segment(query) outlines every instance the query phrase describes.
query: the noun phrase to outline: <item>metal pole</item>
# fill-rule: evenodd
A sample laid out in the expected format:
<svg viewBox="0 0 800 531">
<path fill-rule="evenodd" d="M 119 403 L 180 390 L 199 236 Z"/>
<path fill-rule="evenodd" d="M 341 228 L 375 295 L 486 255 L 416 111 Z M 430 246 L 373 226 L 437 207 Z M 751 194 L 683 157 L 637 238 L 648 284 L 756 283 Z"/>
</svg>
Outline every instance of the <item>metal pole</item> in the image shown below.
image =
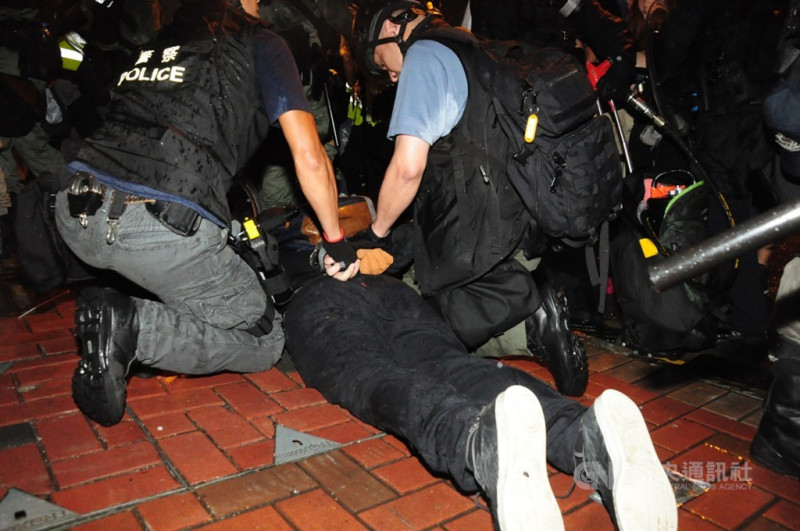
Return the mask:
<svg viewBox="0 0 800 531">
<path fill-rule="evenodd" d="M 745 252 L 782 239 L 800 230 L 800 198 L 760 214 L 725 231 L 709 238 L 656 264 L 649 266 L 649 277 L 652 287 L 659 292 L 692 278 L 720 264 L 739 256 Z"/>
<path fill-rule="evenodd" d="M 613 100 L 609 100 L 609 105 L 612 112 L 619 136 L 622 147 L 625 160 L 629 175 L 634 171 L 627 141 L 624 135 L 624 131 L 620 120 L 618 112 Z"/>
<path fill-rule="evenodd" d="M 339 147 L 339 141 L 337 127 L 335 120 L 329 93 L 327 82 L 323 83 L 324 92 L 324 96 L 326 100 L 327 111 L 329 115 L 331 130 L 333 135 L 334 143 L 337 148 Z"/>
</svg>

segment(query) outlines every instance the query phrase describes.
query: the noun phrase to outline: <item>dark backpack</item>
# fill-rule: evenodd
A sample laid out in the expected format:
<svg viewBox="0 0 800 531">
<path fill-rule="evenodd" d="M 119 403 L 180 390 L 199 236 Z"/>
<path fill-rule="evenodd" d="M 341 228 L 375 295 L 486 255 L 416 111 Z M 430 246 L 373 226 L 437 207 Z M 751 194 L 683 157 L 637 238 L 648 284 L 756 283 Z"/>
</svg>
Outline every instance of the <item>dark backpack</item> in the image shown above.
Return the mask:
<svg viewBox="0 0 800 531">
<path fill-rule="evenodd" d="M 704 181 L 694 182 L 692 175 L 679 169 L 662 173 L 653 180 L 652 191 L 662 186 L 673 191 L 658 198 L 654 192 L 646 202 L 647 208 L 641 214 L 643 230 L 635 230 L 635 221 L 620 224 L 620 229 L 611 244 L 611 258 L 615 279 L 615 293 L 623 314 L 624 324 L 622 339 L 629 347 L 643 352 L 676 355 L 682 352 L 700 350 L 709 346 L 714 338 L 718 323 L 708 293 L 710 288 L 720 283 L 725 269 L 721 267 L 689 281 L 660 292 L 650 289 L 648 267 L 652 264 L 665 260 L 668 256 L 695 245 L 707 237 L 709 191 Z"/>
<path fill-rule="evenodd" d="M 554 47 L 539 47 L 525 42 L 484 40 L 457 29 L 440 29 L 425 35 L 449 46 L 460 58 L 469 78 L 477 80 L 490 97 L 496 120 L 486 126 L 501 128 L 509 141 L 505 157 L 509 179 L 543 234 L 575 244 L 596 240 L 600 226 L 620 209 L 622 197 L 622 170 L 610 119 L 597 113 L 596 95 L 583 67 L 574 56 Z"/>
<path fill-rule="evenodd" d="M 678 285 L 658 293 L 650 287 L 648 268 L 652 263 L 664 260 L 664 256 L 659 254 L 646 258 L 643 254 L 638 232 L 626 223 L 620 223 L 620 229 L 611 242 L 611 259 L 615 281 L 614 285 L 616 299 L 622 312 L 624 327 L 620 338 L 626 346 L 643 354 L 650 353 L 671 356 L 684 352 L 701 350 L 710 346 L 716 333 L 717 321 L 702 294 L 686 283 Z"/>
</svg>

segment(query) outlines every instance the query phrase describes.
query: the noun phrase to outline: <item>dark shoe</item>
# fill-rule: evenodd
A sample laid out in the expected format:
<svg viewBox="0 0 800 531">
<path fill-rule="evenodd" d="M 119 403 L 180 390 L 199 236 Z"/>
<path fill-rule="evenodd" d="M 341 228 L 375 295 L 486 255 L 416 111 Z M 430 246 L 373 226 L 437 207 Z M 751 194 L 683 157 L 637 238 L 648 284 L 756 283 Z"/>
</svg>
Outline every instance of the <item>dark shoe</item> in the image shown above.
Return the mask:
<svg viewBox="0 0 800 531">
<path fill-rule="evenodd" d="M 617 343 L 623 347 L 630 349 L 633 354 L 650 358 L 658 358 L 666 360 L 679 360 L 685 353 L 687 349 L 663 350 L 661 351 L 650 348 L 640 339 L 633 326 L 629 324 L 626 325 L 617 339 Z"/>
<path fill-rule="evenodd" d="M 576 481 L 580 478 L 579 484 L 586 483 L 597 491 L 616 525 L 621 531 L 658 530 L 677 530 L 678 514 L 675 496 L 667 475 L 655 452 L 647 427 L 637 405 L 625 395 L 615 390 L 606 390 L 597 398 L 592 406 L 581 419 L 583 446 L 582 462 L 578 463 L 575 473 Z"/>
<path fill-rule="evenodd" d="M 148 379 L 156 377 L 165 374 L 163 371 L 154 367 L 141 364 L 137 362 L 134 362 L 129 369 L 129 374 L 133 377 L 144 379 Z"/>
<path fill-rule="evenodd" d="M 563 394 L 570 396 L 582 396 L 588 384 L 588 363 L 586 353 L 578 337 L 571 332 L 569 325 L 569 313 L 566 300 L 562 293 L 558 292 L 551 285 L 546 285 L 540 289 L 541 305 L 526 321 L 529 350 L 546 364 L 554 377 L 557 389 Z"/>
<path fill-rule="evenodd" d="M 498 528 L 502 530 L 517 530 L 528 529 L 535 524 L 538 529 L 564 529 L 560 509 L 550 487 L 546 464 L 546 425 L 541 407 L 535 395 L 527 388 L 520 386 L 511 386 L 497 396 L 495 400 L 481 411 L 475 425 L 470 428 L 467 446 L 467 462 L 477 481 L 489 499 L 493 516 Z"/>
<path fill-rule="evenodd" d="M 593 335 L 597 334 L 602 326 L 602 318 L 597 312 L 590 309 L 583 308 L 576 311 L 575 309 L 570 310 L 569 326 L 571 330 L 578 331 L 588 334 Z"/>
<path fill-rule="evenodd" d="M 135 356 L 139 333 L 138 319 L 135 306 L 129 298 L 111 289 L 90 288 L 83 291 L 77 302 L 75 317 L 82 358 L 73 376 L 72 383 L 73 398 L 82 412 L 102 426 L 110 426 L 119 422 L 124 414 L 126 399 L 126 376 Z"/>
<path fill-rule="evenodd" d="M 717 349 L 728 352 L 747 352 L 758 351 L 763 352 L 765 356 L 768 345 L 768 338 L 767 334 L 753 335 L 747 335 L 735 330 L 725 329 L 719 331 L 716 336 L 714 346 Z"/>
<path fill-rule="evenodd" d="M 800 477 L 800 358 L 796 351 L 793 358 L 779 358 L 773 367 L 774 379 L 771 383 L 758 429 L 749 453 L 755 461 L 779 473 L 793 476 Z M 778 354 L 782 356 L 789 353 L 785 351 Z"/>
<path fill-rule="evenodd" d="M 750 454 L 754 461 L 780 474 L 796 477 L 800 479 L 800 461 L 797 454 L 791 455 L 781 452 L 777 449 L 764 437 L 759 433 L 757 433 L 751 445 Z"/>
</svg>

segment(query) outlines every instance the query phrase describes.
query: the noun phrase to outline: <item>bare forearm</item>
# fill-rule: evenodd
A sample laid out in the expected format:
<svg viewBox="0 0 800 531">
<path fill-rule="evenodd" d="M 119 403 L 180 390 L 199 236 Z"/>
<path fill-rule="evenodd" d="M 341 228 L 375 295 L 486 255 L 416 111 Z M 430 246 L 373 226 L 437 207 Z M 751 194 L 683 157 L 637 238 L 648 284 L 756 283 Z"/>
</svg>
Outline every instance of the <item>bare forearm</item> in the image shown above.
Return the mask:
<svg viewBox="0 0 800 531">
<path fill-rule="evenodd" d="M 388 233 L 393 225 L 406 209 L 410 206 L 418 191 L 426 165 L 429 146 L 425 141 L 412 136 L 400 135 L 396 140 L 394 154 L 386 171 L 383 183 L 379 194 L 376 219 L 372 227 L 377 236 L 382 237 Z"/>
<path fill-rule="evenodd" d="M 321 159 L 317 156 L 316 163 L 312 164 L 296 159 L 295 168 L 301 188 L 305 197 L 317 216 L 324 232 L 331 238 L 338 238 L 340 231 L 338 212 L 337 187 L 332 166 L 323 149 L 321 149 Z"/>
<path fill-rule="evenodd" d="M 396 172 L 391 172 L 391 167 L 387 172 L 379 194 L 376 219 L 373 225 L 373 230 L 377 236 L 382 237 L 386 235 L 397 220 L 411 204 L 419 188 L 419 180 L 415 180 L 406 178 Z"/>
<path fill-rule="evenodd" d="M 319 139 L 313 116 L 309 113 L 301 111 L 290 111 L 280 116 L 279 121 L 291 150 L 297 176 L 304 195 L 316 214 L 324 232 L 331 238 L 338 238 L 340 231 L 338 216 L 337 184 L 331 164 Z"/>
</svg>

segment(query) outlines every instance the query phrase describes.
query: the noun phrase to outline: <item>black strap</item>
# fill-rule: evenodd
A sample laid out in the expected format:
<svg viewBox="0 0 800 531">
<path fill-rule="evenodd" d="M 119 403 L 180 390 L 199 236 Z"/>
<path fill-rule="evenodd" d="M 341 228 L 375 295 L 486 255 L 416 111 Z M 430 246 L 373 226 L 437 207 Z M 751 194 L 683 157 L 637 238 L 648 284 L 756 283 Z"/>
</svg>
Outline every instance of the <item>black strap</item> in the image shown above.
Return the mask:
<svg viewBox="0 0 800 531">
<path fill-rule="evenodd" d="M 595 258 L 594 249 L 592 245 L 585 246 L 585 254 L 587 268 L 591 284 L 599 286 L 598 312 L 602 315 L 605 311 L 606 293 L 609 275 L 610 252 L 609 235 L 609 221 L 605 220 L 601 226 L 598 242 L 599 249 L 597 258 Z"/>
<path fill-rule="evenodd" d="M 126 200 L 128 194 L 114 190 L 111 190 L 112 197 L 107 216 L 108 220 L 118 220 L 124 212 L 127 206 Z"/>
<path fill-rule="evenodd" d="M 260 318 L 258 322 L 250 328 L 245 331 L 256 337 L 261 337 L 270 333 L 273 327 L 272 318 L 265 315 Z M 268 310 L 272 309 L 268 307 Z"/>
<path fill-rule="evenodd" d="M 160 200 L 146 202 L 145 208 L 162 224 L 177 234 L 184 236 L 191 236 L 195 234 L 198 229 L 202 219 L 199 213 L 187 206 L 178 203 Z"/>
<path fill-rule="evenodd" d="M 271 296 L 275 296 L 282 293 L 291 292 L 292 289 L 290 277 L 285 271 L 279 270 L 273 270 L 271 275 L 266 276 L 263 282 L 267 294 Z"/>
</svg>

